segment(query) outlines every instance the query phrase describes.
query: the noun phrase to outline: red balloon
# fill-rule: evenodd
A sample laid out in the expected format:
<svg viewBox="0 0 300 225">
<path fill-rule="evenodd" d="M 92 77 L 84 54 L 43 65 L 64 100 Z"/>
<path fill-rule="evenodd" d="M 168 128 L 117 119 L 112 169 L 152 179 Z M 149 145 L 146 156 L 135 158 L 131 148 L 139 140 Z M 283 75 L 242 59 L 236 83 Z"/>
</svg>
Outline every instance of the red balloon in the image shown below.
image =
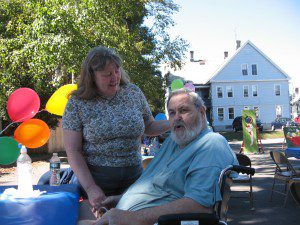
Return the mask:
<svg viewBox="0 0 300 225">
<path fill-rule="evenodd" d="M 16 90 L 10 95 L 10 96 L 7 103 L 7 108 L 8 114 L 10 118 L 13 122 L 22 122 L 26 120 L 30 119 L 35 116 L 38 111 L 40 107 L 40 99 L 37 93 L 33 90 L 29 88 L 20 88 Z"/>
</svg>

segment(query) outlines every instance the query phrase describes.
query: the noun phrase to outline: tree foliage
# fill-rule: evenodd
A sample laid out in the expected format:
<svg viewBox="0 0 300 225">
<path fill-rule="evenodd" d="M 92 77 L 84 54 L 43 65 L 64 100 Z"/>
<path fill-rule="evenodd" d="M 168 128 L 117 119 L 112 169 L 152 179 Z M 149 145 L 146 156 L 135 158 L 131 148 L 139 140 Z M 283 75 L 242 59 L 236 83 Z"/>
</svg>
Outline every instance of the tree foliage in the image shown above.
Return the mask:
<svg viewBox="0 0 300 225">
<path fill-rule="evenodd" d="M 72 75 L 78 77 L 81 64 L 88 51 L 95 46 L 102 45 L 116 49 L 124 60 L 124 67 L 130 76 L 132 81 L 142 89 L 146 96 L 153 112 L 163 111 L 164 105 L 164 79 L 158 70 L 159 63 L 168 63 L 173 67 L 181 67 L 182 58 L 187 46 L 186 42 L 179 38 L 171 40 L 166 29 L 174 24 L 170 16 L 179 9 L 171 0 L 40 0 L 0 0 L 0 115 L 4 120 L 8 120 L 6 112 L 6 105 L 8 97 L 15 89 L 22 87 L 28 87 L 34 89 L 41 98 L 42 108 L 44 108 L 47 101 L 57 88 L 62 85 L 71 82 Z M 55 126 L 57 118 L 44 113 L 39 117 L 46 117 L 47 124 Z M 146 19 L 153 22 L 148 25 L 144 23 Z"/>
</svg>

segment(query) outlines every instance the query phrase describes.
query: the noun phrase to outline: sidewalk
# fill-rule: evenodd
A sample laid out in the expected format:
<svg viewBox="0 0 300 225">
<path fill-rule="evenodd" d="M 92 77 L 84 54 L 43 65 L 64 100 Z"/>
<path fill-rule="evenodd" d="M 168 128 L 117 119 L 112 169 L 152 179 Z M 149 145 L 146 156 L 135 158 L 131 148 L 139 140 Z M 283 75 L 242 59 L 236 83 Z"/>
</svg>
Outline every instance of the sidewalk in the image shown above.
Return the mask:
<svg viewBox="0 0 300 225">
<path fill-rule="evenodd" d="M 256 169 L 256 173 L 253 177 L 253 182 L 254 204 L 255 210 L 251 212 L 249 203 L 247 198 L 231 198 L 229 202 L 228 217 L 228 221 L 230 225 L 254 224 L 257 225 L 296 225 L 300 224 L 300 207 L 298 207 L 290 195 L 285 208 L 283 206 L 284 196 L 274 193 L 272 202 L 270 202 L 270 197 L 273 180 L 274 168 L 274 164 L 269 153 L 272 150 L 282 150 L 282 143 L 283 139 L 270 139 L 268 140 L 262 140 L 265 152 L 264 154 L 254 154 L 248 155 L 252 162 L 252 166 Z M 230 142 L 230 145 L 235 152 L 239 152 L 241 144 L 241 142 Z M 231 189 L 234 190 L 249 190 L 249 186 L 236 186 Z M 300 165 L 300 160 L 292 159 L 293 164 Z"/>
</svg>

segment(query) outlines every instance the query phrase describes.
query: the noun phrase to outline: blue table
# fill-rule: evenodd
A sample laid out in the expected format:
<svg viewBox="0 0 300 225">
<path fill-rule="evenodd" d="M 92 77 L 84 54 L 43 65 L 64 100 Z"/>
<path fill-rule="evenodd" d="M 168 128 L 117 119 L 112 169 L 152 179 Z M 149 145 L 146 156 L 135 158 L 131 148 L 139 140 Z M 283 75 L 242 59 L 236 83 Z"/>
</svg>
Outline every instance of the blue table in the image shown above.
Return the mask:
<svg viewBox="0 0 300 225">
<path fill-rule="evenodd" d="M 300 159 L 300 148 L 287 148 L 285 151 L 286 156 L 289 157 L 294 157 Z"/>
<path fill-rule="evenodd" d="M 46 193 L 37 198 L 11 199 L 0 199 L 0 224 L 11 225 L 15 225 L 19 224 L 26 225 L 76 225 L 78 217 L 79 203 L 79 186 L 67 184 L 67 185 L 56 186 L 42 185 L 33 185 L 34 190 L 47 191 Z M 4 191 L 4 190 L 11 187 L 16 188 L 16 186 L 0 186 L 0 196 Z"/>
</svg>

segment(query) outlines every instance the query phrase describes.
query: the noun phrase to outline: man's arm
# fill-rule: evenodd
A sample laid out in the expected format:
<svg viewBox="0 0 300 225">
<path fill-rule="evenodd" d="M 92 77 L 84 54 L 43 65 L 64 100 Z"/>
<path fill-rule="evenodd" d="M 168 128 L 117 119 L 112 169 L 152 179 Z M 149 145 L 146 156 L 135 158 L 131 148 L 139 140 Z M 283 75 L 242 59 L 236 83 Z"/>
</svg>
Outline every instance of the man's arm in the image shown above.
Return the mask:
<svg viewBox="0 0 300 225">
<path fill-rule="evenodd" d="M 192 199 L 188 198 L 183 198 L 163 205 L 144 209 L 137 211 L 126 211 L 117 209 L 113 209 L 104 214 L 102 218 L 95 224 L 98 225 L 152 225 L 157 222 L 158 218 L 163 215 L 169 214 L 188 213 L 211 213 L 213 212 L 212 208 L 208 208 L 203 206 Z"/>
</svg>

